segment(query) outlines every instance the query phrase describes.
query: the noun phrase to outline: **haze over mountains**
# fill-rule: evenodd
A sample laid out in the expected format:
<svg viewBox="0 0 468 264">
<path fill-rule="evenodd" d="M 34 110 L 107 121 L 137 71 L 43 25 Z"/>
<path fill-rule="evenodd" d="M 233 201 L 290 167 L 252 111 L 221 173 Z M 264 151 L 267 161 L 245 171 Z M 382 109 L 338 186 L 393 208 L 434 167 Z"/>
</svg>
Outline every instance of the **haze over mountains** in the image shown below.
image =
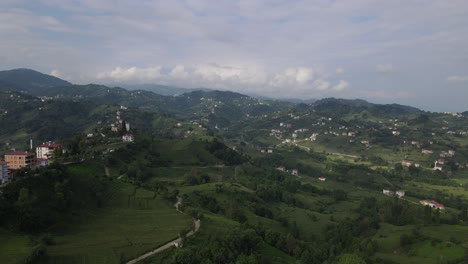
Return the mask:
<svg viewBox="0 0 468 264">
<path fill-rule="evenodd" d="M 108 97 L 115 93 L 124 96 L 128 93 L 124 89 L 131 91 L 139 91 L 144 96 L 158 98 L 157 95 L 168 96 L 175 96 L 196 91 L 211 92 L 216 91 L 208 88 L 185 88 L 154 84 L 112 84 L 108 86 L 95 84 L 81 85 L 74 85 L 67 81 L 50 75 L 45 74 L 29 69 L 21 69 L 0 71 L 0 91 L 14 90 L 20 92 L 25 92 L 32 95 L 39 96 L 55 96 L 60 95 L 70 97 L 74 96 L 95 98 L 98 97 Z M 317 99 L 280 98 L 272 98 L 264 96 L 248 94 L 256 98 L 268 100 L 276 100 L 294 103 L 315 103 Z M 345 100 L 337 100 L 342 103 L 356 105 L 354 106 L 373 105 L 363 100 Z M 108 87 L 113 87 L 111 94 L 108 94 Z M 328 99 L 321 102 L 328 102 L 332 99 Z M 148 92 L 156 93 L 155 94 L 147 93 Z"/>
</svg>

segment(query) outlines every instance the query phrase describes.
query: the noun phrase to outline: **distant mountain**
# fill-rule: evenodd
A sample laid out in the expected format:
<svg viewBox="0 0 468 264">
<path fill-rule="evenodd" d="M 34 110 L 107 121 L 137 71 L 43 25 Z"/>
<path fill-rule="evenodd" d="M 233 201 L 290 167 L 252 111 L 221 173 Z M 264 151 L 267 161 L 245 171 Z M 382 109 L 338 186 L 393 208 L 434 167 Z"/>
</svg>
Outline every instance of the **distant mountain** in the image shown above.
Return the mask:
<svg viewBox="0 0 468 264">
<path fill-rule="evenodd" d="M 139 90 L 150 91 L 161 95 L 170 96 L 178 95 L 195 91 L 212 91 L 212 89 L 204 88 L 183 88 L 179 87 L 162 85 L 154 84 L 114 84 L 110 86 L 115 86 L 124 88 L 130 90 Z"/>
<path fill-rule="evenodd" d="M 401 115 L 424 113 L 419 109 L 413 107 L 396 104 L 374 104 L 361 99 L 346 99 L 326 98 L 317 101 L 312 105 L 316 111 L 327 113 L 327 112 L 331 115 L 336 117 L 340 116 L 342 117 L 346 115 L 363 113 L 364 112 L 368 113 L 374 116 L 385 117 L 391 117 Z"/>
<path fill-rule="evenodd" d="M 61 86 L 70 86 L 71 83 L 56 77 L 49 75 L 44 74 L 30 69 L 12 69 L 14 70 L 0 71 L 0 90 L 12 90 L 25 92 L 34 94 L 42 91 L 47 88 Z"/>
</svg>

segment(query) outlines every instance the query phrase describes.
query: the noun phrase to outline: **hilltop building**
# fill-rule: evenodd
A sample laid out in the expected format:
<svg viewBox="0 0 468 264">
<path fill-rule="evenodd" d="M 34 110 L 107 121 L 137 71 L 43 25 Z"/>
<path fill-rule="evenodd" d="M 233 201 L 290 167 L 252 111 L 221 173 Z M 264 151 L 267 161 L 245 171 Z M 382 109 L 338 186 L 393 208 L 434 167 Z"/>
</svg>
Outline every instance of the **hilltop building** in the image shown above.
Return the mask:
<svg viewBox="0 0 468 264">
<path fill-rule="evenodd" d="M 5 160 L 8 164 L 9 168 L 14 170 L 17 169 L 26 168 L 30 168 L 35 166 L 36 162 L 35 154 L 30 152 L 18 151 L 14 152 L 13 152 L 6 154 L 5 155 Z"/>
<path fill-rule="evenodd" d="M 49 143 L 44 143 L 36 147 L 36 157 L 39 159 L 49 159 L 51 158 L 53 153 L 56 149 L 60 149 L 62 146 L 59 144 L 48 142 Z"/>
</svg>

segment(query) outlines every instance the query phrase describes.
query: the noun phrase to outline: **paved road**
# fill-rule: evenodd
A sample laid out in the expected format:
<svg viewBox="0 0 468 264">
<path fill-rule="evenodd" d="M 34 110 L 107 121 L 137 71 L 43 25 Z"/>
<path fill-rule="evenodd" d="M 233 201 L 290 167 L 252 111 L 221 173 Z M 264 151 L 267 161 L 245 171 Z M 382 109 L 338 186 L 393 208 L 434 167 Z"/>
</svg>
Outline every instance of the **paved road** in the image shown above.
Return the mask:
<svg viewBox="0 0 468 264">
<path fill-rule="evenodd" d="M 178 238 L 174 240 L 169 242 L 164 245 L 157 248 L 138 257 L 134 259 L 127 262 L 125 263 L 128 264 L 133 264 L 153 255 L 168 249 L 173 246 L 178 245 L 180 244 L 182 239 Z M 195 234 L 199 229 L 201 224 L 200 220 L 194 220 L 195 228 L 195 230 L 190 232 L 186 234 L 186 237 L 189 237 Z M 185 214 L 183 212 L 178 209 L 179 205 L 182 203 L 182 199 L 179 197 L 177 197 L 177 201 L 175 205 L 174 205 L 177 211 L 183 214 Z"/>
</svg>

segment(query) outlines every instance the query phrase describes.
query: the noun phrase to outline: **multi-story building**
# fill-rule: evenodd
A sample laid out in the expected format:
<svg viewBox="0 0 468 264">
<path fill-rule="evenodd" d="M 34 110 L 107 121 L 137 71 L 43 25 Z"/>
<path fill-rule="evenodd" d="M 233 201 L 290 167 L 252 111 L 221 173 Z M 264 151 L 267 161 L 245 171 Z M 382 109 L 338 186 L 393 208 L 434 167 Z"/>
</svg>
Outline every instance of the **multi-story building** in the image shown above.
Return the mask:
<svg viewBox="0 0 468 264">
<path fill-rule="evenodd" d="M 10 169 L 17 169 L 35 167 L 36 161 L 35 155 L 34 153 L 21 151 L 15 151 L 17 152 L 13 152 L 6 154 L 5 155 L 5 161 L 7 162 Z"/>
<path fill-rule="evenodd" d="M 7 162 L 1 161 L 0 162 L 0 184 L 2 184 L 8 181 L 9 176 L 8 171 L 8 166 Z"/>
<path fill-rule="evenodd" d="M 36 157 L 42 159 L 50 159 L 52 156 L 53 152 L 57 149 L 61 148 L 61 146 L 62 145 L 49 142 L 50 143 L 45 143 L 40 145 L 36 147 Z"/>
</svg>

